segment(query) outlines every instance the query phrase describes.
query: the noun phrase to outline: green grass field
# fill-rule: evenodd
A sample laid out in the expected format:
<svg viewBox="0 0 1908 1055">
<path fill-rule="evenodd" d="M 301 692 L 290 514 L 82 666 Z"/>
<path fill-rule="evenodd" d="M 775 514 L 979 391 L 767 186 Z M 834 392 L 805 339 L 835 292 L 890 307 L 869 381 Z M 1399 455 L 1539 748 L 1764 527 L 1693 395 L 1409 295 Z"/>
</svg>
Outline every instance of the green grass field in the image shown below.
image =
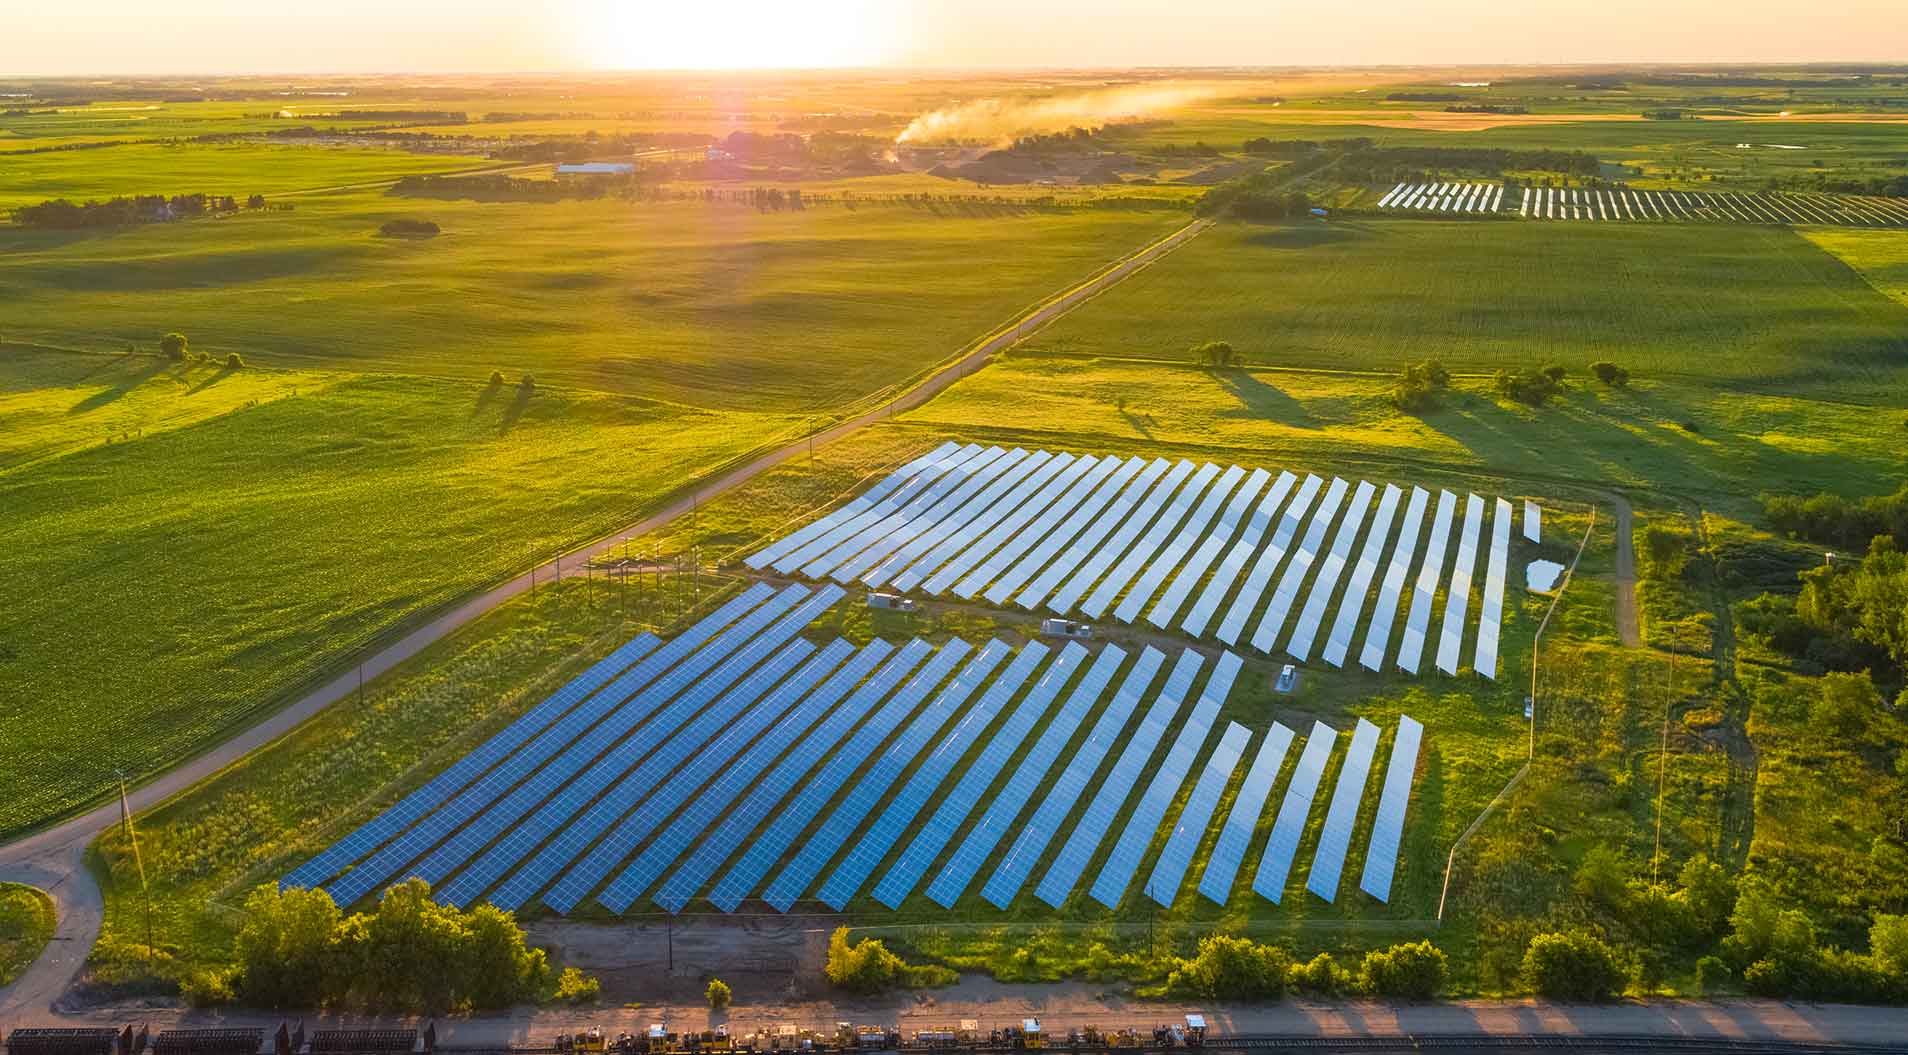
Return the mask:
<svg viewBox="0 0 1908 1055">
<path fill-rule="evenodd" d="M 1787 229 L 1681 227 L 1560 229 L 1535 224 L 1339 222 L 1327 225 L 1231 226 L 1214 231 L 1039 335 L 1035 347 L 1076 354 L 1184 358 L 1190 346 L 1214 338 L 1230 341 L 1252 364 L 1394 371 L 1404 362 L 1436 357 L 1457 371 L 1558 364 L 1577 370 L 1604 359 L 1624 363 L 1638 379 L 1664 379 L 1760 392 L 1902 405 L 1900 382 L 1908 372 L 1908 308 L 1880 295 L 1844 263 Z"/>
<path fill-rule="evenodd" d="M 0 988 L 10 985 L 42 952 L 53 935 L 56 923 L 54 906 L 47 894 L 35 888 L 18 884 L 0 883 Z"/>
</svg>

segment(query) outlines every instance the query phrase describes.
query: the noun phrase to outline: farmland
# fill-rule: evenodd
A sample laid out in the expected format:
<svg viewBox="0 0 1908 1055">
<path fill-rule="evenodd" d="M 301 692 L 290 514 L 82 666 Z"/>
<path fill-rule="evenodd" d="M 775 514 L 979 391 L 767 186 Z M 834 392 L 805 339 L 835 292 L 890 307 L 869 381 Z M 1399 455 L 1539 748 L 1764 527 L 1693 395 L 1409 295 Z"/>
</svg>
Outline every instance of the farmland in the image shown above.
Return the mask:
<svg viewBox="0 0 1908 1055">
<path fill-rule="evenodd" d="M 587 703 L 605 723 L 476 783 L 370 858 L 348 856 L 311 883 L 362 909 L 398 875 L 428 871 L 444 900 L 492 900 L 544 928 L 612 929 L 675 913 L 745 933 L 772 911 L 828 912 L 923 959 L 1026 983 L 1086 978 L 1152 996 L 1204 936 L 1227 933 L 1344 958 L 1425 936 L 1450 955 L 1449 994 L 1521 994 L 1523 953 L 1537 933 L 1586 928 L 1617 948 L 1633 995 L 1761 992 L 1727 946 L 1728 916 L 1657 926 L 1718 868 L 1813 920 L 1821 945 L 1865 957 L 1870 921 L 1908 911 L 1901 882 L 1899 671 L 1842 669 L 1882 651 L 1794 649 L 1797 580 L 1828 544 L 1775 528 L 1765 493 L 1874 496 L 1908 474 L 1908 256 L 1899 231 L 1756 223 L 1550 224 L 1366 213 L 1394 183 L 1344 175 L 1365 156 L 1488 189 L 1532 173 L 1435 153 L 1452 144 L 1555 155 L 1542 184 L 1740 196 L 1900 175 L 1898 87 L 1686 84 L 1640 71 L 1505 73 L 1477 111 L 1450 71 L 1308 77 L 1218 73 L 1193 102 L 1088 130 L 1044 126 L 926 146 L 893 142 L 917 115 L 981 96 L 1103 90 L 1102 76 L 812 74 L 500 80 L 314 79 L 309 98 L 233 78 L 236 102 L 110 85 L 72 106 L 48 90 L 0 118 L 0 147 L 136 143 L 4 156 L 0 207 L 133 193 L 258 193 L 294 208 L 70 231 L 0 226 L 0 667 L 20 689 L 0 744 L 0 832 L 21 833 L 101 801 L 118 771 L 140 779 L 195 756 L 453 604 L 682 498 L 752 455 L 876 407 L 1052 295 L 1200 216 L 1216 222 L 930 398 L 774 466 L 619 550 L 663 559 L 624 576 L 564 580 L 502 604 L 274 742 L 138 818 L 157 905 L 158 956 L 146 962 L 131 847 L 113 830 L 92 847 L 109 910 L 88 974 L 96 997 L 198 990 L 228 970 L 245 892 L 291 874 L 445 772 L 615 648 L 648 631 L 668 650 L 737 597 L 810 607 L 732 617 L 776 621 L 772 664 L 901 648 L 1034 666 L 1045 609 L 906 582 L 915 610 L 871 609 L 848 563 L 824 569 L 851 590 L 837 601 L 815 569 L 743 560 L 931 451 L 963 443 L 1009 458 L 1180 462 L 1401 486 L 1542 503 L 1544 541 L 1515 544 L 1496 676 L 1319 661 L 1219 638 L 1244 662 L 1206 710 L 1168 710 L 1112 745 L 1178 743 L 1183 779 L 1144 809 L 1084 751 L 1110 688 L 1059 720 L 988 667 L 937 725 L 840 719 L 845 760 L 760 815 L 713 794 L 726 757 L 747 781 L 793 768 L 795 733 L 713 676 L 768 677 L 686 643 L 625 698 Z M 1228 722 L 1262 744 L 1273 726 L 1338 731 L 1293 859 L 1310 862 L 1357 721 L 1381 729 L 1372 781 L 1348 825 L 1347 877 L 1365 861 L 1378 785 L 1404 715 L 1425 725 L 1391 897 L 1307 893 L 1298 867 L 1283 900 L 1250 889 L 1300 747 L 1284 760 L 1229 898 L 1195 894 L 1247 768 L 1224 775 L 1176 896 L 1088 894 L 1129 819 L 1143 817 L 1125 846 L 1150 870 Z M 1078 888 L 984 896 L 1013 839 L 981 849 L 973 882 L 936 899 L 928 887 L 980 812 L 1054 797 L 1069 831 L 1102 786 L 1106 839 L 1083 849 Z M 1091 651 L 1213 668 L 1223 650 L 1206 634 L 1105 611 L 1141 581 L 1114 575 L 1097 604 Z M 699 881 L 617 880 L 707 796 L 735 840 Z M 877 892 L 960 780 L 967 799 L 917 883 Z M 628 181 L 578 187 L 528 157 L 636 161 Z M 1581 561 L 1538 643 L 1551 597 L 1522 586 L 1526 560 Z M 1099 779 L 1065 791 L 1057 765 L 1009 787 L 1037 738 Z M 1401 371 L 1434 359 L 1441 377 L 1420 404 L 1400 399 Z M 959 535 L 914 509 L 878 541 Z M 509 179 L 391 187 L 403 176 L 507 168 Z M 1525 400 L 1498 373 L 1562 368 L 1541 398 Z M 1252 191 L 1298 197 L 1274 219 L 1226 204 Z M 811 160 L 824 130 L 865 151 L 853 165 Z M 1113 771 L 1139 786 L 1170 768 L 1152 751 Z M 605 996 L 641 1004 L 669 983 L 625 978 Z M 1054 837 L 1023 864 L 1037 878 L 1068 854 Z M 755 855 L 759 882 L 725 891 L 716 878 Z M 1443 612 L 1455 580 L 1432 573 L 1426 603 Z M 1292 695 L 1273 688 L 1288 658 L 1304 668 Z M 362 136 L 265 135 L 298 123 Z M 1692 120 L 1644 119 L 1642 107 L 1691 108 Z M 385 233 L 392 220 L 436 225 L 428 236 Z M 167 332 L 188 334 L 190 352 L 158 354 Z M 1290 586 L 1325 582 L 1308 555 Z"/>
</svg>

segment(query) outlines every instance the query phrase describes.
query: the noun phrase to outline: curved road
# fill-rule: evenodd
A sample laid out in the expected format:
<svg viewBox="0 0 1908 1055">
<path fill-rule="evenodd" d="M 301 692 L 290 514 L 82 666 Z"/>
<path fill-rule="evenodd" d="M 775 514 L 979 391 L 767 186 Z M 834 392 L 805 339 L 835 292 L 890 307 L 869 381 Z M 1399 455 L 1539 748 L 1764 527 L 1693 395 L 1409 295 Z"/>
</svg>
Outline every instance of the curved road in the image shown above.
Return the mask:
<svg viewBox="0 0 1908 1055">
<path fill-rule="evenodd" d="M 872 410 L 759 457 L 677 499 L 641 521 L 469 599 L 371 655 L 329 682 L 236 736 L 131 791 L 130 800 L 135 813 L 149 809 L 282 736 L 358 687 L 360 677 L 373 679 L 530 588 L 531 581 L 555 579 L 628 540 L 656 531 L 699 505 L 819 446 L 841 439 L 895 413 L 914 408 L 980 368 L 992 356 L 1200 234 L 1212 221 L 1197 220 L 1131 253 L 1078 284 L 1042 302 L 918 384 Z M 99 833 L 117 821 L 119 808 L 114 801 L 0 848 L 0 880 L 24 882 L 45 889 L 54 899 L 59 918 L 54 939 L 37 963 L 0 994 L 0 1023 L 30 1009 L 43 1009 L 59 1000 L 76 977 L 99 932 L 103 913 L 102 897 L 83 861 L 86 848 Z"/>
</svg>

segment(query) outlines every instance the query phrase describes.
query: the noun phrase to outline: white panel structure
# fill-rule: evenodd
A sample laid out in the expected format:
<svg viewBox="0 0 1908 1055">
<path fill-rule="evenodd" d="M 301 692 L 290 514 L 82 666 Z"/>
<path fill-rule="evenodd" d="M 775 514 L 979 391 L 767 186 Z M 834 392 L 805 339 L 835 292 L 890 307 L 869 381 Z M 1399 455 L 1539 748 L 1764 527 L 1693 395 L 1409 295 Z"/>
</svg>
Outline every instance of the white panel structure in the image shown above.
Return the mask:
<svg viewBox="0 0 1908 1055">
<path fill-rule="evenodd" d="M 1215 635 L 1224 643 L 1234 644 L 1244 629 L 1245 622 L 1257 605 L 1274 571 L 1283 559 L 1307 509 L 1324 484 L 1317 476 L 1308 475 L 1282 516 L 1272 539 L 1261 553 L 1251 569 Z"/>
<path fill-rule="evenodd" d="M 1147 620 L 1156 627 L 1165 628 L 1223 548 L 1233 538 L 1253 501 L 1259 497 L 1271 475 L 1265 469 L 1255 469 L 1228 501 L 1218 523 L 1183 564 L 1147 616 Z"/>
<path fill-rule="evenodd" d="M 1131 515 L 1138 504 L 1149 496 L 1160 476 L 1172 466 L 1163 459 L 1153 459 L 1121 490 L 1084 531 L 1065 544 L 1057 556 L 1049 554 L 1052 561 L 1013 601 L 1016 605 L 1029 610 L 1036 609 L 1059 584 L 1095 552 L 1102 541 Z M 985 595 L 993 600 L 994 588 L 990 588 Z"/>
<path fill-rule="evenodd" d="M 1219 471 L 1217 466 L 1209 463 L 1202 466 L 1171 500 L 1079 607 L 1091 618 L 1099 618 L 1134 578 L 1149 571 L 1149 566 L 1196 506 L 1208 519 L 1230 489 L 1245 472 L 1235 465 L 1227 471 L 1213 497 L 1201 500 Z M 1148 594 L 1157 587 L 1158 579 L 1152 579 Z M 1131 617 L 1119 618 L 1123 622 L 1131 622 Z"/>
<path fill-rule="evenodd" d="M 1379 728 L 1361 717 L 1354 730 L 1345 760 L 1340 769 L 1334 793 L 1308 874 L 1307 889 L 1327 902 L 1334 902 L 1341 878 L 1344 858 L 1356 824 L 1379 734 Z"/>
<path fill-rule="evenodd" d="M 1320 722 L 1315 721 L 1291 779 L 1253 881 L 1253 890 L 1275 904 L 1280 903 L 1296 849 L 1304 830 L 1318 786 L 1337 737 L 1336 731 Z"/>
<path fill-rule="evenodd" d="M 1448 589 L 1436 663 L 1438 669 L 1447 674 L 1456 674 L 1461 657 L 1463 635 L 1486 506 L 1479 496 L 1470 494 L 1467 498 L 1466 510 L 1457 557 Z"/>
<path fill-rule="evenodd" d="M 1235 798 L 1207 864 L 1199 885 L 1200 894 L 1222 906 L 1229 901 L 1239 868 L 1258 824 L 1266 800 L 1275 782 L 1294 737 L 1293 731 L 1276 721 L 1267 734 Z"/>
<path fill-rule="evenodd" d="M 1176 898 L 1194 854 L 1203 838 L 1218 804 L 1251 736 L 1249 728 L 1230 722 L 1218 745 L 1211 754 L 1155 863 L 1154 868 L 1145 885 L 1145 893 L 1158 905 L 1170 907 Z"/>
<path fill-rule="evenodd" d="M 865 492 L 827 514 L 778 539 L 745 559 L 744 563 L 752 569 L 760 570 L 775 560 L 840 525 L 846 523 L 870 509 L 935 463 L 959 450 L 961 445 L 953 441 L 947 441 L 934 450 L 904 465 Z"/>
<path fill-rule="evenodd" d="M 1335 477 L 1308 524 L 1306 532 L 1281 578 L 1273 596 L 1259 622 L 1251 640 L 1252 647 L 1268 654 L 1275 644 L 1312 564 L 1316 559 L 1328 528 L 1336 517 L 1350 483 Z"/>
<path fill-rule="evenodd" d="M 962 590 L 984 591 L 984 596 L 993 604 L 1001 604 L 1016 590 L 1045 566 L 1101 512 L 1148 464 L 1144 458 L 1134 457 L 1117 464 L 1109 475 L 1093 480 L 1091 488 L 1081 496 L 1070 490 L 1055 507 L 1067 507 L 1065 513 L 1056 517 L 1051 528 L 1042 537 L 1008 557 L 1000 557 L 1000 563 L 1008 569 L 992 578 L 991 584 L 977 582 L 978 571 L 958 587 L 956 592 L 965 598 L 973 595 Z M 1008 550 L 1016 549 L 1018 540 Z M 1162 472 L 1165 463 L 1159 462 Z"/>
<path fill-rule="evenodd" d="M 965 465 L 997 448 L 985 448 L 969 443 L 937 459 L 902 487 L 859 513 L 772 560 L 771 565 L 778 571 L 789 573 L 831 549 L 849 537 L 891 516 L 913 507 L 923 508 L 934 500 L 927 496 L 935 484 L 950 474 L 965 474 Z"/>
<path fill-rule="evenodd" d="M 1145 557 L 1140 572 L 1114 612 L 1115 620 L 1132 624 L 1169 574 L 1179 568 L 1240 481 L 1246 477 L 1245 470 L 1236 465 L 1228 468 L 1210 489 L 1193 512 L 1163 544 Z M 1138 553 L 1145 547 L 1143 542 L 1133 553 Z M 1129 554 L 1125 563 L 1133 559 L 1134 554 Z"/>
<path fill-rule="evenodd" d="M 1539 505 L 1535 502 L 1530 500 L 1525 500 L 1523 507 L 1523 534 L 1526 540 L 1534 544 L 1541 543 L 1541 513 Z"/>
<path fill-rule="evenodd" d="M 1479 632 L 1472 666 L 1482 676 L 1495 681 L 1497 674 L 1499 642 L 1506 584 L 1510 530 L 1513 508 L 1507 500 L 1498 497 L 1495 506 L 1485 588 L 1480 609 Z"/>
<path fill-rule="evenodd" d="M 1403 492 L 1395 485 L 1387 484 L 1338 609 L 1322 657 L 1332 667 L 1342 667 L 1352 641 L 1358 619 L 1378 569 L 1380 559 L 1395 517 L 1397 504 Z"/>
<path fill-rule="evenodd" d="M 1083 497 L 1090 487 L 1081 487 L 1082 483 L 1112 470 L 1111 459 L 1086 456 L 1075 461 L 1051 479 L 1018 509 L 989 529 L 983 537 L 956 556 L 922 585 L 923 591 L 932 594 L 947 593 L 969 575 L 984 571 L 974 593 L 1013 558 L 1005 555 L 1011 550 L 1016 556 L 1032 545 L 1056 524 L 1065 511 L 1062 507 L 1068 496 Z M 1015 545 L 1024 542 L 1024 549 L 1012 549 Z"/>
<path fill-rule="evenodd" d="M 926 573 L 971 541 L 970 529 L 982 530 L 1010 511 L 1047 480 L 1059 467 L 1053 465 L 1054 455 L 1038 449 L 976 493 L 940 521 L 915 536 L 859 574 L 863 584 L 874 588 L 892 582 L 896 589 L 910 590 Z"/>
<path fill-rule="evenodd" d="M 1408 716 L 1401 716 L 1387 769 L 1387 773 L 1366 854 L 1360 888 L 1380 902 L 1388 902 L 1422 736 L 1422 724 Z"/>
<path fill-rule="evenodd" d="M 1396 661 L 1399 668 L 1413 674 L 1418 672 L 1427 637 L 1432 605 L 1440 578 L 1456 504 L 1456 496 L 1447 491 L 1441 491 L 1429 543 L 1414 588 L 1412 601 Z"/>
<path fill-rule="evenodd" d="M 1416 549 L 1430 495 L 1424 489 L 1414 486 L 1378 596 L 1360 655 L 1360 665 L 1374 672 L 1381 670 L 1404 584 Z"/>
<path fill-rule="evenodd" d="M 1314 579 L 1296 626 L 1286 646 L 1288 654 L 1302 662 L 1308 658 L 1328 605 L 1336 591 L 1338 582 L 1350 560 L 1351 550 L 1359 534 L 1376 489 L 1371 483 L 1361 480 L 1345 513 L 1339 523 L 1330 548 Z"/>
<path fill-rule="evenodd" d="M 923 530 L 959 505 L 972 490 L 983 487 L 997 475 L 1009 457 L 1018 462 L 1027 452 L 1012 453 L 997 447 L 985 449 L 932 484 L 914 503 L 856 532 L 801 566 L 800 573 L 817 579 L 872 547 L 879 547 L 870 557 L 877 559 L 919 530 Z M 896 533 L 911 531 L 897 540 Z"/>
<path fill-rule="evenodd" d="M 834 560 L 826 555 L 804 568 L 805 573 L 818 576 L 825 574 L 845 584 L 894 554 L 925 537 L 931 538 L 953 526 L 965 523 L 1013 485 L 1014 481 L 1035 461 L 1043 463 L 1052 456 L 1039 456 L 1018 447 L 1006 452 L 992 464 L 974 473 L 965 483 L 919 515 L 894 528 L 842 563 L 831 568 L 825 567 Z"/>
<path fill-rule="evenodd" d="M 1222 559 L 1181 624 L 1181 629 L 1194 636 L 1201 635 L 1262 539 L 1297 482 L 1297 476 L 1286 470 L 1277 479 L 1253 512 L 1238 540 Z"/>
<path fill-rule="evenodd" d="M 1181 460 L 1131 512 L 1114 532 L 1092 550 L 1073 575 L 1046 600 L 1046 607 L 1062 615 L 1072 610 L 1103 575 L 1134 543 L 1161 512 L 1169 509 L 1172 515 L 1180 515 L 1209 480 L 1216 467 L 1208 464 L 1196 471 L 1193 463 Z"/>
</svg>

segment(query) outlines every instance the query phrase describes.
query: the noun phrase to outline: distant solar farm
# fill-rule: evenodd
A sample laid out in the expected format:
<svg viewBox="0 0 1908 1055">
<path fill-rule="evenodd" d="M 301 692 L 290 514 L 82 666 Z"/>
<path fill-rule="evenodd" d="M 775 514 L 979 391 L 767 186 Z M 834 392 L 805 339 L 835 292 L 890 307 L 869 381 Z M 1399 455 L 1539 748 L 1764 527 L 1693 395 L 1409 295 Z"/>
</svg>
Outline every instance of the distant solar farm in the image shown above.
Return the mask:
<svg viewBox="0 0 1908 1055">
<path fill-rule="evenodd" d="M 1744 194 L 1731 192 L 1529 187 L 1508 189 L 1500 183 L 1462 182 L 1400 183 L 1378 200 L 1378 209 L 1422 215 L 1468 215 L 1505 214 L 1527 219 L 1598 221 L 1708 222 L 1865 227 L 1908 227 L 1908 204 L 1886 197 L 1800 192 Z"/>
<path fill-rule="evenodd" d="M 1347 735 L 1317 720 L 1301 735 L 1277 720 L 1259 730 L 1221 716 L 1246 664 L 1226 647 L 1117 643 L 823 639 L 815 624 L 836 605 L 862 603 L 839 584 L 755 582 L 668 640 L 644 633 L 616 649 L 447 769 L 283 878 L 287 886 L 321 887 L 346 906 L 413 875 L 430 881 L 442 901 L 557 912 L 845 909 L 866 899 L 895 910 L 917 897 L 948 910 L 971 898 L 1000 910 L 1036 902 L 1055 909 L 1198 899 L 1225 906 L 1242 894 L 1276 906 L 1302 894 L 1338 903 L 1351 867 L 1367 905 L 1390 901 L 1425 730 L 1408 715 L 1383 728 L 1360 717 Z M 1488 518 L 1489 558 L 1472 659 L 1494 677 L 1514 507 L 1469 495 L 1460 529 L 1454 494 L 1427 492 L 1262 470 L 945 444 L 747 559 L 749 566 L 902 589 L 1147 621 L 1199 637 L 1224 609 L 1215 637 L 1269 651 L 1297 607 L 1287 652 L 1303 660 L 1331 616 L 1323 658 L 1341 664 L 1363 623 L 1365 666 L 1380 667 L 1412 582 L 1396 664 L 1415 673 L 1438 590 L 1445 590 L 1438 669 L 1457 671 Z M 1535 542 L 1539 509 L 1526 502 L 1522 529 Z M 1445 557 L 1455 527 L 1460 538 L 1446 581 Z"/>
</svg>

